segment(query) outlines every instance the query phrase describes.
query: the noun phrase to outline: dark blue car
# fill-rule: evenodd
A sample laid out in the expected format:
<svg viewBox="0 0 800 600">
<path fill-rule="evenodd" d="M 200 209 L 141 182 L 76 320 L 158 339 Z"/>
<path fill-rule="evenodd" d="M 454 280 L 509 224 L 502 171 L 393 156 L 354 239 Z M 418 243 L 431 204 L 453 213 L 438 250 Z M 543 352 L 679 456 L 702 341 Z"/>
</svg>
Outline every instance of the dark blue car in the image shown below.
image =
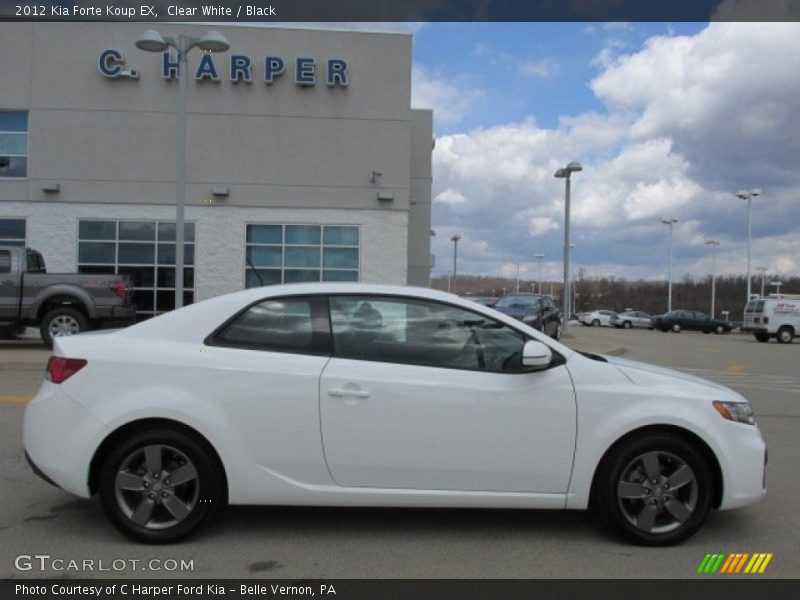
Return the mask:
<svg viewBox="0 0 800 600">
<path fill-rule="evenodd" d="M 558 310 L 549 296 L 529 293 L 513 293 L 504 296 L 494 304 L 493 308 L 515 318 L 556 339 L 561 337 L 561 314 Z"/>
</svg>

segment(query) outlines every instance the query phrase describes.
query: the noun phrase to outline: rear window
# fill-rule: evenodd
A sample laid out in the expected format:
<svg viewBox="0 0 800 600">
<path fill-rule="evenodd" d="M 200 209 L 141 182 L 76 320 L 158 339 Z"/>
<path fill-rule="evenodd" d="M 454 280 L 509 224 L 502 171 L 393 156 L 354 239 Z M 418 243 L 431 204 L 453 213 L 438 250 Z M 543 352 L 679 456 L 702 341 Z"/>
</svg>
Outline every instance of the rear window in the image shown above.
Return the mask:
<svg viewBox="0 0 800 600">
<path fill-rule="evenodd" d="M 746 309 L 746 313 L 762 313 L 764 308 L 764 302 L 762 299 L 757 301 L 752 301 L 747 304 Z"/>
<path fill-rule="evenodd" d="M 6 273 L 10 272 L 11 266 L 11 254 L 9 250 L 0 251 L 0 273 Z"/>
</svg>

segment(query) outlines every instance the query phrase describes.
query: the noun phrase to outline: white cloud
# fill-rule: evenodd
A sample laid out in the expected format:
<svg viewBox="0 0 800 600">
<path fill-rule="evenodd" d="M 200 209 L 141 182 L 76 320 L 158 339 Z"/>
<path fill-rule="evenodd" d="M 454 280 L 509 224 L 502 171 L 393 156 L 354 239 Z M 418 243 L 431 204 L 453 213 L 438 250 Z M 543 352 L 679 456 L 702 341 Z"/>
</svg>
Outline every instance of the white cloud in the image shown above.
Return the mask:
<svg viewBox="0 0 800 600">
<path fill-rule="evenodd" d="M 481 91 L 471 88 L 463 79 L 449 78 L 436 71 L 420 65 L 414 65 L 412 71 L 412 107 L 434 109 L 434 119 L 444 124 L 456 124 L 468 114 L 474 104 L 482 95 Z"/>
<path fill-rule="evenodd" d="M 518 69 L 519 73 L 524 76 L 545 78 L 552 76 L 557 69 L 557 64 L 551 59 L 545 58 L 523 62 L 519 64 Z"/>
<path fill-rule="evenodd" d="M 460 193 L 452 189 L 448 189 L 440 193 L 434 198 L 434 202 L 449 204 L 460 204 L 466 202 L 466 198 Z"/>
<path fill-rule="evenodd" d="M 529 222 L 529 230 L 531 234 L 535 236 L 544 234 L 552 230 L 556 230 L 559 228 L 559 224 L 549 217 L 532 217 Z"/>
</svg>

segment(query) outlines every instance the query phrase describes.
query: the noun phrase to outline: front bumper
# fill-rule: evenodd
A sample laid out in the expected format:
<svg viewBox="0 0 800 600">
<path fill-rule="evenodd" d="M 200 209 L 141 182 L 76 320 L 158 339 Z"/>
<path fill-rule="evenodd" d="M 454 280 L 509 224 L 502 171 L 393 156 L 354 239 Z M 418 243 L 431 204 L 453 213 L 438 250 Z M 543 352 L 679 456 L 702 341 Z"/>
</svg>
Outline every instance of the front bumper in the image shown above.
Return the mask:
<svg viewBox="0 0 800 600">
<path fill-rule="evenodd" d="M 723 469 L 723 494 L 720 509 L 724 510 L 742 507 L 754 503 L 763 498 L 766 493 L 766 467 L 768 454 L 766 445 L 756 425 L 730 424 L 740 431 L 728 438 L 724 452 L 725 464 L 721 465 Z"/>
</svg>

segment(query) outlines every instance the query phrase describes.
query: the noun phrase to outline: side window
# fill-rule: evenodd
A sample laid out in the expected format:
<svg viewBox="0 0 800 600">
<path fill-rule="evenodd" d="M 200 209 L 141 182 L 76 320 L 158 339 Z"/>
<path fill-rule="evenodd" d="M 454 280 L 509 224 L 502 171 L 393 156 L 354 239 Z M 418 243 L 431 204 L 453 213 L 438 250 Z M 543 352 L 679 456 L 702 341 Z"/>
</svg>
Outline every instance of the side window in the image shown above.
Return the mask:
<svg viewBox="0 0 800 600">
<path fill-rule="evenodd" d="M 525 338 L 521 333 L 492 319 L 467 310 L 439 303 L 401 298 L 357 296 L 331 296 L 329 302 L 335 355 L 342 358 L 494 372 L 523 372 L 521 356 Z"/>
<path fill-rule="evenodd" d="M 325 303 L 323 297 L 270 298 L 251 306 L 207 340 L 209 344 L 253 349 L 315 354 L 326 354 L 329 350 L 329 337 L 325 315 Z"/>
<path fill-rule="evenodd" d="M 10 251 L 6 250 L 4 251 L 0 251 L 0 273 L 9 273 L 11 269 L 11 255 Z"/>
</svg>

